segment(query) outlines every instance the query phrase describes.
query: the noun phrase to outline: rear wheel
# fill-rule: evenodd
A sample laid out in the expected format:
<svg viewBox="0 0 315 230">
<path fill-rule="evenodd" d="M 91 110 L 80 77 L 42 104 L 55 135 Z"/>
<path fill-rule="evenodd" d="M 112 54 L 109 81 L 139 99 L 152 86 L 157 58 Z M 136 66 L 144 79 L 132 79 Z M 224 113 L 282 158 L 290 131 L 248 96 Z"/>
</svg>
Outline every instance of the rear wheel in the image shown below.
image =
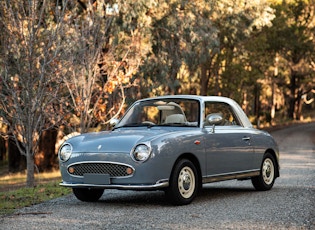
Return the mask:
<svg viewBox="0 0 315 230">
<path fill-rule="evenodd" d="M 185 205 L 191 203 L 195 197 L 198 191 L 199 187 L 199 179 L 195 165 L 190 161 L 186 159 L 181 159 L 175 166 L 171 175 L 169 187 L 165 191 L 167 197 L 170 202 L 176 205 Z"/>
<path fill-rule="evenodd" d="M 252 181 L 252 183 L 256 190 L 261 191 L 263 191 L 270 190 L 273 186 L 276 176 L 276 166 L 274 157 L 270 153 L 266 153 L 264 156 L 261 166 L 260 173 L 260 175 L 251 179 Z"/>
<path fill-rule="evenodd" d="M 89 202 L 93 202 L 98 201 L 101 196 L 103 195 L 104 189 L 98 189 L 80 188 L 73 188 L 73 192 L 77 199 L 81 200 L 82 201 Z"/>
</svg>

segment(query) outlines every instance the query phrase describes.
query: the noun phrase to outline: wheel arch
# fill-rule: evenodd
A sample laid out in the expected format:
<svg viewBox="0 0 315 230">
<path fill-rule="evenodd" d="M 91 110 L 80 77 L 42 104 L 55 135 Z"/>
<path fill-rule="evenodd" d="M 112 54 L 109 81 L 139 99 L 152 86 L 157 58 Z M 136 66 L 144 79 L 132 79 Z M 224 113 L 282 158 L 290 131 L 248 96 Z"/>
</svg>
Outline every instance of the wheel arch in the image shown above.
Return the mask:
<svg viewBox="0 0 315 230">
<path fill-rule="evenodd" d="M 266 153 L 270 153 L 274 158 L 276 162 L 276 177 L 279 177 L 280 175 L 280 165 L 279 158 L 274 149 L 269 148 L 269 150 L 268 148 L 265 152 L 266 155 Z"/>
<path fill-rule="evenodd" d="M 188 153 L 184 153 L 179 156 L 174 163 L 173 167 L 172 168 L 171 175 L 169 176 L 172 176 L 174 169 L 175 165 L 182 159 L 186 159 L 191 161 L 195 166 L 197 170 L 199 181 L 198 179 L 199 183 L 198 185 L 200 189 L 202 186 L 202 178 L 201 167 L 200 163 L 198 159 L 194 154 L 187 152 Z"/>
</svg>

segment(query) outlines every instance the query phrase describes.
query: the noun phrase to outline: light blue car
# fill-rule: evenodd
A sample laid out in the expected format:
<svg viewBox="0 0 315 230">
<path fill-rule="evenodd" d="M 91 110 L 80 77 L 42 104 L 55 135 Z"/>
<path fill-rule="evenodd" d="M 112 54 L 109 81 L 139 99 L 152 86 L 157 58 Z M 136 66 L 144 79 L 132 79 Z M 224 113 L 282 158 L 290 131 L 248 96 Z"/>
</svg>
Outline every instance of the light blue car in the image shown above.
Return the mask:
<svg viewBox="0 0 315 230">
<path fill-rule="evenodd" d="M 175 205 L 181 205 L 190 204 L 205 183 L 234 179 L 251 179 L 253 185 L 256 190 L 268 190 L 272 188 L 276 178 L 279 177 L 279 153 L 277 145 L 271 135 L 265 132 L 254 128 L 243 111 L 237 103 L 231 99 L 223 97 L 211 96 L 176 95 L 174 96 L 164 96 L 140 100 L 134 103 L 127 111 L 121 120 L 112 122 L 116 124 L 111 131 L 84 134 L 70 138 L 59 148 L 59 157 L 62 180 L 61 186 L 71 187 L 75 196 L 82 201 L 96 201 L 103 195 L 104 189 L 159 190 L 164 190 L 168 200 Z"/>
</svg>

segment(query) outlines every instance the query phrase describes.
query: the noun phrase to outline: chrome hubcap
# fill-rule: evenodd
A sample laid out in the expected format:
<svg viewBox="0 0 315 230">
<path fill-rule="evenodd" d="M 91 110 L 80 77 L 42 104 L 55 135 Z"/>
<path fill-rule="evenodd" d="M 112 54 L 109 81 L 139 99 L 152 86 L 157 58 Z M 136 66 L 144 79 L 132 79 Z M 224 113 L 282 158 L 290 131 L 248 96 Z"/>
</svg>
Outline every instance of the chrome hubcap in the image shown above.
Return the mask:
<svg viewBox="0 0 315 230">
<path fill-rule="evenodd" d="M 273 163 L 271 159 L 267 158 L 267 160 L 266 158 L 263 164 L 262 173 L 262 174 L 264 182 L 268 185 L 269 185 L 273 182 L 274 176 L 274 167 Z"/>
<path fill-rule="evenodd" d="M 178 181 L 178 186 L 180 194 L 185 198 L 190 198 L 193 194 L 195 190 L 195 177 L 194 173 L 191 168 L 186 166 L 187 167 L 182 168 L 179 174 Z"/>
</svg>

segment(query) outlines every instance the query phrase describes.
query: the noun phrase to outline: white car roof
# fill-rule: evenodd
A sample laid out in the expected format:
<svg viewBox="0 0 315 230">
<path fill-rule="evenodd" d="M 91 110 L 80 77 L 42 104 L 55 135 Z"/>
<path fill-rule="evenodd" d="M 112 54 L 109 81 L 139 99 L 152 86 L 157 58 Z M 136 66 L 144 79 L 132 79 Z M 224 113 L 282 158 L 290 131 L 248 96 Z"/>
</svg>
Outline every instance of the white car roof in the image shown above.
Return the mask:
<svg viewBox="0 0 315 230">
<path fill-rule="evenodd" d="M 221 102 L 229 104 L 233 109 L 241 121 L 244 127 L 252 127 L 252 125 L 247 116 L 238 103 L 232 99 L 227 97 L 219 96 L 209 96 L 189 95 L 167 95 L 165 96 L 159 96 L 140 100 L 138 101 L 143 101 L 155 99 L 175 98 L 176 99 L 190 99 L 199 100 L 202 104 L 207 101 L 212 102 Z"/>
</svg>

